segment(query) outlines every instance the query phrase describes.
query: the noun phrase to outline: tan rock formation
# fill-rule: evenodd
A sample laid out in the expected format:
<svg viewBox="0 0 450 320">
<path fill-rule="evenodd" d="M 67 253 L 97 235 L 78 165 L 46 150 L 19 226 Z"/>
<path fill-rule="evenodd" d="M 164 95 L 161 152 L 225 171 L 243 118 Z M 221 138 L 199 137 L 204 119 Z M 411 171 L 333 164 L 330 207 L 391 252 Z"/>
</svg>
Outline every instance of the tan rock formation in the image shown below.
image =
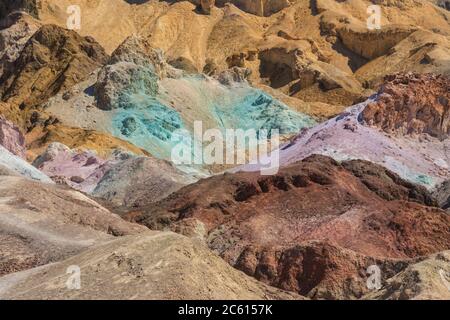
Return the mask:
<svg viewBox="0 0 450 320">
<path fill-rule="evenodd" d="M 392 48 L 390 49 L 388 53 L 367 63 L 356 71 L 355 75 L 366 87 L 377 88 L 381 85 L 385 76 L 397 73 L 405 73 L 409 72 L 442 74 L 450 76 L 450 48 L 448 37 L 430 32 L 431 31 L 418 30 Z"/>
<path fill-rule="evenodd" d="M 66 89 L 83 80 L 93 71 L 106 61 L 107 57 L 102 47 L 92 38 L 84 38 L 72 31 L 68 31 L 53 25 L 47 25 L 40 28 L 27 43 L 9 71 L 4 73 L 0 81 L 0 94 L 3 100 L 18 105 L 23 109 L 40 104 L 60 91 Z"/>
<path fill-rule="evenodd" d="M 234 269 L 201 244 L 180 235 L 168 232 L 148 232 L 141 235 L 124 237 L 89 250 L 59 263 L 0 278 L 0 298 L 5 299 L 105 299 L 109 300 L 160 299 L 164 300 L 181 299 L 195 300 L 200 299 L 222 299 L 226 300 L 243 299 L 257 300 L 276 299 L 303 299 L 300 296 L 267 286 Z M 82 273 L 80 290 L 67 290 L 67 268 L 72 265 L 78 265 Z"/>
<path fill-rule="evenodd" d="M 269 16 L 285 8 L 290 6 L 291 1 L 287 0 L 216 0 L 217 4 L 222 6 L 227 3 L 231 3 L 246 12 L 260 16 Z"/>
<path fill-rule="evenodd" d="M 52 142 L 60 142 L 72 149 L 85 150 L 93 150 L 103 157 L 108 157 L 112 151 L 119 149 L 129 151 L 137 155 L 148 155 L 148 152 L 137 147 L 130 143 L 106 134 L 97 132 L 93 130 L 88 130 L 56 124 L 52 124 L 47 126 L 38 126 L 26 135 L 26 141 L 28 149 L 27 153 L 27 157 L 31 162 L 46 149 Z"/>
<path fill-rule="evenodd" d="M 21 177 L 2 176 L 0 180 L 0 197 L 1 201 L 0 210 L 0 275 L 6 274 L 23 270 L 64 259 L 81 251 L 86 248 L 112 239 L 116 236 L 139 233 L 146 229 L 137 225 L 128 223 L 95 202 L 80 193 L 70 189 L 49 184 L 34 182 Z"/>
<path fill-rule="evenodd" d="M 40 27 L 40 22 L 32 17 L 22 13 L 11 14 L 0 21 L 0 78 L 6 70 L 9 70 L 12 66 L 13 62 L 19 57 L 20 53 L 28 40 Z"/>
</svg>

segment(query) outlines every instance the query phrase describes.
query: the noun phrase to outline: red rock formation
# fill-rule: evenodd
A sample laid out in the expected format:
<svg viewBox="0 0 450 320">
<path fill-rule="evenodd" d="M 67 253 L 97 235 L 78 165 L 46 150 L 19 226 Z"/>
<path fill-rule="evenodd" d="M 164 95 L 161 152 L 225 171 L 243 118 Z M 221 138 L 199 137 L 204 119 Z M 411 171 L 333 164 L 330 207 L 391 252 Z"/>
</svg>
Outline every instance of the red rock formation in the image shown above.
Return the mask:
<svg viewBox="0 0 450 320">
<path fill-rule="evenodd" d="M 253 173 L 227 174 L 210 178 L 184 188 L 155 205 L 149 206 L 131 214 L 129 218 L 155 229 L 171 228 L 175 231 L 199 235 L 204 238 L 210 248 L 219 253 L 226 261 L 249 274 L 272 285 L 315 297 L 358 297 L 365 292 L 363 270 L 375 260 L 408 259 L 447 249 L 450 245 L 449 216 L 433 205 L 437 204 L 425 189 L 406 182 L 393 173 L 382 167 L 368 162 L 357 160 L 339 164 L 330 158 L 322 156 L 313 156 L 282 169 L 277 175 L 268 177 Z M 301 267 L 307 259 L 309 265 Z M 320 241 L 313 245 L 309 241 Z"/>
<path fill-rule="evenodd" d="M 409 73 L 407 74 L 398 74 L 385 77 L 385 83 L 379 91 L 379 97 L 376 102 L 369 104 L 365 109 L 362 114 L 365 121 L 370 124 L 375 125 L 389 132 L 397 131 L 409 134 L 418 133 L 427 133 L 436 137 L 446 137 L 450 132 L 450 78 L 442 76 L 427 74 L 422 75 Z"/>
<path fill-rule="evenodd" d="M 311 298 L 328 299 L 361 297 L 367 290 L 367 267 L 373 265 L 378 265 L 382 271 L 383 279 L 389 278 L 403 269 L 409 264 L 405 261 L 376 259 L 325 242 L 311 241 L 287 248 L 280 247 L 266 248 L 251 246 L 246 247 L 237 261 L 235 267 L 256 278 L 273 286 L 307 295 Z"/>
</svg>

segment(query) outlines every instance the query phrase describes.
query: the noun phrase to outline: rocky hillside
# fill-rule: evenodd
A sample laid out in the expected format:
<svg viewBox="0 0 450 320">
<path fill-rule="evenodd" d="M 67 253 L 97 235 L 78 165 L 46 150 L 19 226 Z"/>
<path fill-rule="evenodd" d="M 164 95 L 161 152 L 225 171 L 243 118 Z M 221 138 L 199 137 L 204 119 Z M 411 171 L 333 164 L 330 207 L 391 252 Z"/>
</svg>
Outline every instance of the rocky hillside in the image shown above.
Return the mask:
<svg viewBox="0 0 450 320">
<path fill-rule="evenodd" d="M 132 0 L 2 0 L 0 4 L 0 299 L 241 299 L 256 300 L 279 299 L 297 300 L 310 299 L 449 299 L 450 201 L 450 13 L 447 0 L 192 0 L 188 1 Z M 268 148 L 276 170 L 269 175 L 261 170 L 268 159 L 262 152 L 257 160 L 248 148 L 258 145 Z M 82 273 L 79 291 L 67 287 L 71 269 Z M 249 158 L 244 164 L 233 156 L 236 151 Z M 245 143 L 229 136 L 240 129 Z M 369 12 L 380 9 L 379 24 Z M 269 140 L 280 134 L 280 144 Z M 379 274 L 376 285 L 370 282 Z"/>
<path fill-rule="evenodd" d="M 78 82 L 84 80 L 87 75 L 106 62 L 107 56 L 101 47 L 91 38 L 83 38 L 73 31 L 68 31 L 53 25 L 45 25 L 34 34 L 25 45 L 20 54 L 9 69 L 4 70 L 1 81 L 0 93 L 4 101 L 14 104 L 18 104 L 22 109 L 42 103 L 55 94 L 72 86 Z"/>
<path fill-rule="evenodd" d="M 117 150 L 107 159 L 100 158 L 96 153 L 91 151 L 77 152 L 60 143 L 53 143 L 33 162 L 34 166 L 58 183 L 63 184 L 105 200 L 116 206 L 136 207 L 143 203 L 155 202 L 167 196 L 187 184 L 196 181 L 195 177 L 190 177 L 177 170 L 173 165 L 166 161 L 147 156 L 137 156 L 131 153 Z"/>
<path fill-rule="evenodd" d="M 397 74 L 386 78 L 386 82 L 380 89 L 378 93 L 363 103 L 350 107 L 343 113 L 308 130 L 304 130 L 296 137 L 279 149 L 280 164 L 287 165 L 314 154 L 327 155 L 339 160 L 358 159 L 368 160 L 386 167 L 409 181 L 423 185 L 431 190 L 449 178 L 449 153 L 450 141 L 447 134 L 448 90 L 449 78 L 440 76 L 411 74 L 401 75 Z M 259 170 L 260 165 L 245 165 L 242 170 Z"/>
<path fill-rule="evenodd" d="M 378 93 L 379 96 L 375 103 L 370 103 L 364 110 L 361 115 L 364 121 L 370 125 L 374 125 L 388 132 L 403 132 L 404 134 L 415 135 L 425 133 L 443 140 L 447 138 L 450 131 L 450 127 L 449 123 L 450 119 L 450 78 L 440 76 L 430 75 L 407 74 L 405 75 L 386 77 L 386 82 Z"/>
<path fill-rule="evenodd" d="M 371 293 L 363 298 L 367 299 L 409 300 L 411 299 L 422 300 L 446 300 L 450 299 L 449 286 L 446 269 L 450 261 L 448 251 L 443 252 L 432 256 L 420 262 L 410 265 L 403 271 L 388 281 L 387 285 L 381 290 L 375 293 Z"/>
<path fill-rule="evenodd" d="M 331 296 L 335 298 L 359 297 L 364 290 L 363 280 L 356 270 L 378 259 L 405 259 L 418 257 L 444 250 L 448 247 L 450 236 L 448 227 L 450 220 L 446 213 L 436 208 L 437 204 L 425 188 L 408 183 L 383 167 L 359 160 L 338 163 L 328 157 L 314 156 L 284 168 L 276 175 L 268 177 L 261 176 L 257 173 L 245 173 L 227 174 L 203 180 L 184 188 L 158 203 L 130 213 L 128 218 L 154 229 L 163 229 L 167 228 L 203 239 L 209 247 L 231 264 L 247 273 L 269 284 L 316 298 Z M 317 270 L 297 265 L 300 260 L 316 259 L 334 262 L 328 271 L 316 274 Z M 337 272 L 340 278 L 338 286 L 329 277 Z M 350 281 L 351 289 L 346 286 Z"/>
<path fill-rule="evenodd" d="M 224 300 L 243 299 L 257 300 L 266 299 L 302 299 L 298 295 L 275 289 L 257 281 L 232 268 L 202 245 L 185 237 L 168 232 L 148 232 L 139 235 L 124 237 L 101 245 L 61 262 L 38 269 L 33 269 L 12 275 L 0 278 L 0 298 L 5 299 L 68 299 L 95 300 L 102 299 L 113 300 L 134 299 L 138 300 L 149 299 L 171 300 L 180 299 L 192 300 L 207 299 L 220 299 Z M 66 290 L 66 280 L 59 276 L 75 263 L 80 265 L 83 281 L 81 290 Z"/>
<path fill-rule="evenodd" d="M 63 188 L 53 185 L 30 181 L 21 177 L 1 176 L 0 197 L 2 199 L 0 209 L 0 234 L 1 242 L 0 275 L 11 273 L 58 261 L 80 252 L 84 249 L 109 240 L 115 236 L 133 234 L 146 230 L 138 226 L 124 221 L 82 194 L 69 189 Z"/>
<path fill-rule="evenodd" d="M 110 53 L 129 35 L 138 33 L 156 47 L 165 51 L 169 62 L 175 66 L 189 71 L 217 73 L 234 66 L 248 68 L 252 73 L 250 78 L 255 85 L 269 86 L 296 98 L 296 103 L 305 108 L 321 109 L 323 116 L 328 114 L 318 102 L 343 106 L 348 105 L 366 95 L 364 88 L 376 89 L 386 74 L 405 71 L 449 73 L 448 61 L 449 57 L 450 13 L 443 8 L 423 0 L 393 1 L 377 1 L 382 10 L 381 30 L 368 30 L 366 22 L 368 18 L 367 7 L 373 3 L 367 0 L 347 1 L 324 0 L 304 1 L 217 1 L 201 15 L 201 1 L 177 1 L 169 6 L 166 2 L 146 2 L 131 4 L 121 0 L 109 1 L 62 1 L 44 0 L 39 13 L 42 20 L 64 26 L 67 20 L 66 7 L 73 4 L 79 5 L 83 13 L 83 26 L 80 31 L 84 35 L 94 36 Z M 107 19 L 97 20 L 106 11 L 111 13 Z M 120 12 L 120 19 L 111 18 L 112 12 Z M 112 21 L 119 24 L 112 27 Z"/>
</svg>

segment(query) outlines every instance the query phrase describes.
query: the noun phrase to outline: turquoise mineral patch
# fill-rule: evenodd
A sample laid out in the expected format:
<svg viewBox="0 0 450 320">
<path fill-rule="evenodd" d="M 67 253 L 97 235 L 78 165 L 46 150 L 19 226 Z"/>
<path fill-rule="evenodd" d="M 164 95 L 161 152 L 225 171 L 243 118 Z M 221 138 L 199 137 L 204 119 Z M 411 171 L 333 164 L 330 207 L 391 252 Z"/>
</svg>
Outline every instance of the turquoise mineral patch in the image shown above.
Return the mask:
<svg viewBox="0 0 450 320">
<path fill-rule="evenodd" d="M 253 129 L 257 132 L 262 129 L 268 130 L 269 138 L 271 130 L 276 129 L 281 134 L 293 134 L 299 132 L 302 128 L 314 126 L 315 122 L 311 117 L 294 111 L 284 104 L 262 91 L 243 84 L 236 88 L 224 86 L 213 80 L 202 77 L 188 76 L 180 79 L 172 80 L 172 90 L 177 91 L 177 86 L 197 98 L 191 105 L 202 103 L 197 109 L 202 111 L 198 116 L 214 120 L 217 129 L 224 131 L 228 129 Z M 144 72 L 133 75 L 133 81 L 124 91 L 119 94 L 119 108 L 115 109 L 113 121 L 113 134 L 149 151 L 152 155 L 169 160 L 175 143 L 172 139 L 174 132 L 184 130 L 189 133 L 192 128 L 192 123 L 185 123 L 181 115 L 174 108 L 163 103 L 158 92 L 157 80 L 152 73 Z M 166 89 L 164 102 L 171 98 L 171 91 Z M 194 119 L 194 121 L 201 121 L 205 119 Z M 190 99 L 182 95 L 184 99 Z"/>
<path fill-rule="evenodd" d="M 258 131 L 264 129 L 270 133 L 271 130 L 278 129 L 280 134 L 298 133 L 302 128 L 314 126 L 315 122 L 311 117 L 294 111 L 287 106 L 260 90 L 254 89 L 250 89 L 248 94 L 242 97 L 237 97 L 231 106 L 226 106 L 218 104 L 214 106 L 213 111 L 216 117 L 223 128 L 254 129 Z"/>
<path fill-rule="evenodd" d="M 138 146 L 145 149 L 155 156 L 162 158 L 169 158 L 172 145 L 171 139 L 174 131 L 183 128 L 183 122 L 179 114 L 174 110 L 159 103 L 156 99 L 149 97 L 145 106 L 141 106 L 137 107 L 117 110 L 113 120 L 114 135 L 129 141 Z"/>
</svg>

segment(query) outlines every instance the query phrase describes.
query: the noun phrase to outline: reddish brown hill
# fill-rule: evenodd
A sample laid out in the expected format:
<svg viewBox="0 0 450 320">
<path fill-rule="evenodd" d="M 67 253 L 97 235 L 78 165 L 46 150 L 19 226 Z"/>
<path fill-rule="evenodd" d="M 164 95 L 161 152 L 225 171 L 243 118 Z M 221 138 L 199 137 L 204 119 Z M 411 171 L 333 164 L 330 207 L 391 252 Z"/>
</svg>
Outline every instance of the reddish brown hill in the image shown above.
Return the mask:
<svg viewBox="0 0 450 320">
<path fill-rule="evenodd" d="M 398 74 L 385 77 L 385 83 L 379 91 L 380 98 L 377 101 L 368 105 L 362 113 L 363 119 L 367 122 L 378 126 L 386 131 L 397 131 L 401 130 L 405 133 L 427 133 L 436 137 L 446 137 L 450 132 L 450 78 L 442 76 L 427 74 L 420 75 L 412 73 L 406 74 Z"/>
<path fill-rule="evenodd" d="M 209 247 L 217 252 L 231 264 L 257 278 L 276 286 L 317 297 L 324 297 L 320 292 L 324 292 L 335 297 L 350 297 L 359 296 L 365 291 L 363 270 L 375 260 L 407 259 L 448 249 L 450 245 L 449 216 L 439 209 L 428 205 L 436 204 L 425 189 L 406 182 L 393 173 L 380 166 L 368 162 L 357 160 L 339 164 L 330 158 L 322 156 L 313 156 L 283 169 L 276 175 L 267 177 L 254 173 L 227 174 L 210 178 L 184 188 L 157 204 L 128 215 L 127 217 L 154 229 L 171 228 L 175 231 L 202 236 Z M 306 268 L 298 261 L 309 261 Z M 314 240 L 319 242 L 310 244 Z"/>
</svg>

